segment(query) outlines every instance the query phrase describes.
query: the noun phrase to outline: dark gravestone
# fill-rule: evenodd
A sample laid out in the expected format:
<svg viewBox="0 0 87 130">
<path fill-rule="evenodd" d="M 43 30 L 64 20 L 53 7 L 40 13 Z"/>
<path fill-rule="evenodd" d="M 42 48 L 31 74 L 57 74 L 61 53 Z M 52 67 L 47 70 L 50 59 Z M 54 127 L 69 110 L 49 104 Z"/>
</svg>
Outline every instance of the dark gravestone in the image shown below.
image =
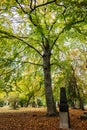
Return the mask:
<svg viewBox="0 0 87 130">
<path fill-rule="evenodd" d="M 68 112 L 68 107 L 66 95 L 66 91 L 64 87 L 63 86 L 60 90 L 60 107 L 59 108 L 60 112 Z"/>
<path fill-rule="evenodd" d="M 60 103 L 59 108 L 60 122 L 60 128 L 70 128 L 70 122 L 69 113 L 67 101 L 66 95 L 66 91 L 64 87 L 63 86 L 60 90 Z"/>
</svg>

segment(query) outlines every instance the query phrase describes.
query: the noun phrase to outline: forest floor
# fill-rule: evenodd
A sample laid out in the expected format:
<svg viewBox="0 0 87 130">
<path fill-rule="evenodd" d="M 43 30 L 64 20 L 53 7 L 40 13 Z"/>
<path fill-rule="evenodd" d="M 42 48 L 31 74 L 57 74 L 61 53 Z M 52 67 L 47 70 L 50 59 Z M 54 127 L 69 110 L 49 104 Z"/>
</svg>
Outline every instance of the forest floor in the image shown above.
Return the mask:
<svg viewBox="0 0 87 130">
<path fill-rule="evenodd" d="M 22 108 L 18 110 L 9 110 L 6 108 L 0 108 L 0 130 L 63 130 L 65 129 L 60 129 L 59 126 L 59 118 L 58 116 L 52 117 L 47 117 L 46 114 L 46 109 L 44 108 Z M 87 120 L 84 120 L 80 119 L 81 114 L 82 115 L 84 111 L 77 109 L 79 110 L 74 109 L 70 109 L 69 111 L 70 113 L 70 119 L 71 129 L 69 130 L 87 130 Z"/>
</svg>

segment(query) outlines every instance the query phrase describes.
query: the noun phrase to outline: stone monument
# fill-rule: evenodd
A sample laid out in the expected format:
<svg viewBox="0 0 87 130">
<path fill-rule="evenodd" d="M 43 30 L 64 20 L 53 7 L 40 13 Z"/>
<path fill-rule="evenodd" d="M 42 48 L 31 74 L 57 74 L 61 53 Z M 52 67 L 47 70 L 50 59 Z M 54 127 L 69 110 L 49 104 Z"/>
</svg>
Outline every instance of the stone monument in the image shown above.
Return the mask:
<svg viewBox="0 0 87 130">
<path fill-rule="evenodd" d="M 70 128 L 70 120 L 68 107 L 66 95 L 66 91 L 65 87 L 61 87 L 63 88 L 60 88 L 60 99 L 59 110 L 60 124 L 60 128 L 64 128 L 65 129 L 66 128 Z"/>
</svg>

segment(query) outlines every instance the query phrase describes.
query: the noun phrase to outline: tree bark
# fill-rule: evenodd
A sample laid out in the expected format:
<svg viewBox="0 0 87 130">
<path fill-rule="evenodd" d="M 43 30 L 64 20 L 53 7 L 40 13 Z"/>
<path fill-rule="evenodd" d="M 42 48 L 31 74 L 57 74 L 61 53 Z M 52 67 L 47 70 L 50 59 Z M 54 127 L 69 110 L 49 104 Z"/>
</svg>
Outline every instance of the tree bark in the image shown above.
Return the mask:
<svg viewBox="0 0 87 130">
<path fill-rule="evenodd" d="M 44 78 L 44 85 L 45 93 L 47 108 L 47 115 L 49 116 L 53 116 L 57 114 L 56 106 L 54 100 L 52 89 L 51 73 L 50 61 L 51 53 L 51 52 L 48 44 L 46 44 L 46 47 L 44 49 L 43 60 L 43 64 Z"/>
<path fill-rule="evenodd" d="M 77 87 L 78 96 L 77 94 L 78 97 L 80 110 L 81 109 L 82 110 L 84 110 L 84 104 L 82 99 L 80 93 L 78 86 Z"/>
</svg>

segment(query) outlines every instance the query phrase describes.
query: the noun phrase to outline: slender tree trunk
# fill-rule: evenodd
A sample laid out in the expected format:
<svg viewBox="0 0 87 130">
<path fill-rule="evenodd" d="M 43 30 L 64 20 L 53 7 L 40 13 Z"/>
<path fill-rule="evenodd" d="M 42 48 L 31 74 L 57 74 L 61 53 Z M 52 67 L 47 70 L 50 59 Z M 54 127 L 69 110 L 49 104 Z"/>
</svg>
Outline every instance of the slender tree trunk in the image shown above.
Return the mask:
<svg viewBox="0 0 87 130">
<path fill-rule="evenodd" d="M 52 89 L 51 76 L 50 60 L 51 53 L 49 47 L 50 46 L 46 46 L 44 50 L 43 60 L 43 64 L 44 78 L 44 86 L 46 99 L 47 109 L 47 115 L 49 116 L 53 116 L 57 114 L 56 106 L 54 100 Z"/>
<path fill-rule="evenodd" d="M 77 87 L 78 97 L 80 109 L 84 110 L 84 104 L 82 99 L 80 93 L 78 86 Z"/>
<path fill-rule="evenodd" d="M 32 97 L 32 96 L 33 95 L 29 96 L 26 104 L 26 107 L 28 107 L 30 101 Z"/>
<path fill-rule="evenodd" d="M 75 89 L 71 89 L 75 91 L 70 91 L 75 93 L 73 93 L 74 99 L 75 97 L 76 96 L 79 102 L 80 109 L 84 110 L 84 103 L 81 96 L 79 86 L 78 88 L 77 81 L 75 75 L 75 70 L 73 68 L 72 66 L 72 72 L 73 72 L 72 74 L 71 85 L 69 85 Z M 77 95 L 76 93 L 77 91 Z M 74 101 L 74 100 L 73 99 L 73 101 Z"/>
</svg>

